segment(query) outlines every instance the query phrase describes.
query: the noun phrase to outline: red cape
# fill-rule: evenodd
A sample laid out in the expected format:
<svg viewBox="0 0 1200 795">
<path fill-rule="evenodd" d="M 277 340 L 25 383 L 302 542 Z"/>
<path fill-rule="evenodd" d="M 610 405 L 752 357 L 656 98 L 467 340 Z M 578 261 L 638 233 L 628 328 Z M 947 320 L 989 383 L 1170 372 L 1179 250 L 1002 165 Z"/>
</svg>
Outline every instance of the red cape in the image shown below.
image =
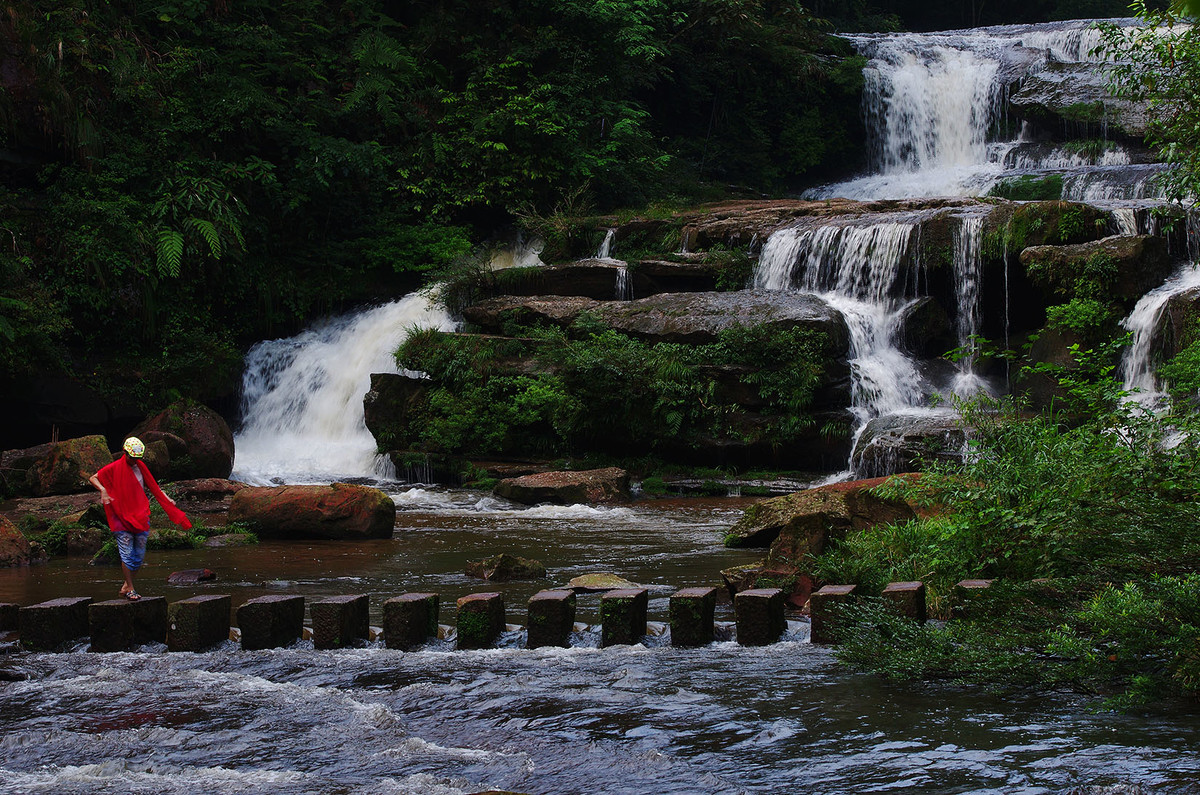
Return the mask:
<svg viewBox="0 0 1200 795">
<path fill-rule="evenodd" d="M 110 528 L 115 530 L 121 526 L 113 520 L 117 519 L 140 532 L 149 531 L 150 509 L 149 499 L 133 471 L 123 456 L 97 471 L 96 476 L 113 500 L 104 507 Z M 143 461 L 134 459 L 142 474 L 145 484 L 165 511 L 172 522 L 186 529 L 191 528 L 191 523 L 183 512 L 169 501 L 151 474 Z"/>
</svg>

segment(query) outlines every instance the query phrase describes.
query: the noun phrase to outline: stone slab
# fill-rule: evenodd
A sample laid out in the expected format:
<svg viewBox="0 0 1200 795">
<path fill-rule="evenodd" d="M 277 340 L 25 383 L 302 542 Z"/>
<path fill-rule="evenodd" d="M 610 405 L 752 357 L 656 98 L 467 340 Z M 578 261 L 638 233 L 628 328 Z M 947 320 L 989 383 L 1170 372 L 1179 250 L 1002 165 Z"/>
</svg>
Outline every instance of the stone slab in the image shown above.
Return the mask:
<svg viewBox="0 0 1200 795">
<path fill-rule="evenodd" d="M 18 628 L 22 646 L 30 651 L 53 651 L 67 643 L 89 635 L 88 608 L 93 599 L 87 597 L 64 597 L 20 608 L 18 614 Z"/>
<path fill-rule="evenodd" d="M 170 651 L 201 651 L 224 642 L 230 638 L 231 614 L 231 596 L 214 594 L 197 596 L 175 602 L 168 606 L 168 625 L 167 644 Z"/>
<path fill-rule="evenodd" d="M 547 646 L 567 647 L 574 628 L 576 609 L 576 596 L 573 590 L 552 589 L 538 592 L 528 602 L 527 648 L 533 649 Z"/>
<path fill-rule="evenodd" d="M 467 595 L 457 600 L 457 648 L 462 649 L 473 649 L 488 648 L 494 645 L 506 627 L 503 595 L 495 592 L 486 592 Z"/>
<path fill-rule="evenodd" d="M 674 647 L 691 647 L 706 646 L 714 641 L 714 618 L 717 590 L 714 586 L 680 589 L 669 598 L 669 611 L 671 642 Z"/>
<path fill-rule="evenodd" d="M 737 593 L 734 598 L 737 639 L 740 645 L 749 646 L 769 645 L 778 641 L 786 629 L 786 621 L 784 613 L 786 595 L 782 589 L 771 588 L 745 590 Z"/>
<path fill-rule="evenodd" d="M 438 637 L 438 617 L 440 605 L 440 596 L 435 593 L 407 593 L 386 600 L 383 606 L 383 623 L 382 632 L 386 646 L 393 649 L 412 650 L 424 644 L 427 639 Z"/>
<path fill-rule="evenodd" d="M 241 646 L 243 650 L 257 650 L 287 646 L 301 638 L 303 631 L 304 607 L 304 597 L 300 595 L 266 595 L 249 600 L 237 608 L 237 620 L 241 633 Z"/>
<path fill-rule="evenodd" d="M 133 602 L 123 598 L 93 603 L 88 606 L 89 631 L 91 638 L 91 651 L 98 653 L 128 651 L 149 643 L 166 643 L 168 632 L 168 606 L 165 597 L 143 597 Z"/>
<path fill-rule="evenodd" d="M 369 631 L 369 595 L 340 595 L 328 597 L 312 602 L 310 606 L 310 615 L 312 623 L 314 647 L 318 649 L 333 649 L 347 647 L 368 639 Z"/>
<path fill-rule="evenodd" d="M 923 624 L 927 619 L 926 594 L 926 588 L 923 582 L 917 581 L 897 582 L 889 583 L 883 590 L 881 595 L 885 604 L 898 614 Z"/>
<path fill-rule="evenodd" d="M 632 645 L 640 642 L 646 634 L 647 622 L 648 590 L 641 588 L 636 589 L 619 589 L 606 592 L 601 598 L 600 607 L 601 627 L 601 645 L 605 647 L 615 645 Z"/>
<path fill-rule="evenodd" d="M 836 642 L 840 627 L 836 615 L 839 606 L 845 605 L 854 600 L 856 585 L 827 585 L 812 594 L 810 598 L 811 630 L 811 643 L 831 644 Z"/>
</svg>

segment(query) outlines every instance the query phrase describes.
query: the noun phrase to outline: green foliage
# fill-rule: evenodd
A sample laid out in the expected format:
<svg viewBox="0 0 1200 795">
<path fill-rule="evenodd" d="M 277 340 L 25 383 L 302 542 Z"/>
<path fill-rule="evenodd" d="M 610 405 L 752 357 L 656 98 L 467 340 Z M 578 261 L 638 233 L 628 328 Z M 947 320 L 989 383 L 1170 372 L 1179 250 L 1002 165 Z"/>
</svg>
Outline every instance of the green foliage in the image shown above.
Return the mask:
<svg viewBox="0 0 1200 795">
<path fill-rule="evenodd" d="M 424 331 L 412 333 L 396 354 L 399 366 L 427 373 L 434 383 L 404 429 L 397 429 L 392 443 L 434 452 L 489 454 L 522 452 L 543 455 L 567 453 L 582 449 L 624 453 L 631 449 L 658 451 L 690 448 L 699 437 L 739 435 L 736 404 L 720 399 L 718 380 L 725 369 L 748 360 L 771 363 L 759 370 L 736 376 L 767 400 L 768 435 L 783 444 L 812 424 L 805 411 L 821 372 L 824 337 L 809 330 L 729 329 L 710 345 L 647 344 L 614 331 L 600 328 L 584 317 L 574 330 L 581 338 L 569 339 L 562 330 L 523 328 L 524 337 L 500 340 Z M 533 361 L 534 367 L 514 366 L 521 361 Z"/>
<path fill-rule="evenodd" d="M 1115 62 L 1110 89 L 1117 97 L 1149 102 L 1147 141 L 1157 148 L 1161 159 L 1175 167 L 1165 171 L 1162 180 L 1169 197 L 1193 203 L 1200 194 L 1200 32 L 1192 24 L 1182 24 L 1177 15 L 1182 6 L 1176 3 L 1173 10 L 1154 10 L 1143 0 L 1134 0 L 1130 7 L 1146 25 L 1137 27 L 1122 27 L 1108 23 L 1100 23 L 1106 55 Z"/>
<path fill-rule="evenodd" d="M 1047 327 L 1068 330 L 1077 335 L 1088 344 L 1094 344 L 1112 337 L 1116 333 L 1120 314 L 1111 304 L 1092 298 L 1074 298 L 1064 304 L 1047 307 Z"/>
<path fill-rule="evenodd" d="M 934 614 L 949 615 L 954 584 L 963 579 L 997 579 L 985 598 L 995 601 L 943 627 L 915 628 L 868 610 L 849 633 L 845 658 L 895 678 L 937 678 L 1011 686 L 1073 686 L 1096 692 L 1121 694 L 1114 705 L 1197 690 L 1196 582 L 1200 568 L 1200 426 L 1192 413 L 1150 415 L 1130 403 L 1112 379 L 1112 350 L 1078 351 L 1078 369 L 1059 376 L 1074 409 L 1072 422 L 1051 413 L 1030 416 L 1009 402 L 978 401 L 961 406 L 965 426 L 971 429 L 971 449 L 960 468 L 935 463 L 922 478 L 893 479 L 878 490 L 882 496 L 901 497 L 930 509 L 926 518 L 852 533 L 806 565 L 820 580 L 861 584 L 867 593 L 877 593 L 888 581 L 924 580 Z"/>
<path fill-rule="evenodd" d="M 1001 180 L 990 190 L 988 195 L 1011 200 L 1026 201 L 1051 200 L 1057 200 L 1062 198 L 1063 183 L 1062 176 L 1057 174 L 1045 176 L 1025 175 L 1020 177 Z"/>
</svg>

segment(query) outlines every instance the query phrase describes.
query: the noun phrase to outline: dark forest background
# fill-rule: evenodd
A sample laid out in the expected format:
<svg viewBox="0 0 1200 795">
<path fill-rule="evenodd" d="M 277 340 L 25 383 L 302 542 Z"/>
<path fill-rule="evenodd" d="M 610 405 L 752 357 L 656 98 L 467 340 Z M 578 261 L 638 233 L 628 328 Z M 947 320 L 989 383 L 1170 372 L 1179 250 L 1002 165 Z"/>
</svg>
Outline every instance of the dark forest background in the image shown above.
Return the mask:
<svg viewBox="0 0 1200 795">
<path fill-rule="evenodd" d="M 685 204 L 726 197 L 781 195 L 858 169 L 863 146 L 859 107 L 862 62 L 835 32 L 942 28 L 1128 14 L 1121 0 L 855 2 L 720 0 L 557 0 L 462 2 L 168 0 L 161 2 L 4 2 L 0 30 L 0 412 L 25 419 L 75 389 L 101 396 L 115 415 L 134 417 L 182 396 L 232 410 L 244 350 L 257 339 L 291 334 L 318 316 L 411 290 L 539 218 Z M 0 447 L 47 441 L 47 422 L 8 421 Z"/>
</svg>

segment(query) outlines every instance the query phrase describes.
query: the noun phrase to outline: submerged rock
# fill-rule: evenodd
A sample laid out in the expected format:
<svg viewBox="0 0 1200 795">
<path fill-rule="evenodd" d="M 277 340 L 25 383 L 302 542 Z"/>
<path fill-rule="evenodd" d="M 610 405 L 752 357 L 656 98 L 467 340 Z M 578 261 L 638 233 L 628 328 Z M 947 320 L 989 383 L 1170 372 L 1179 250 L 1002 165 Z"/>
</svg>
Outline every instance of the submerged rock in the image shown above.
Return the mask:
<svg viewBox="0 0 1200 795">
<path fill-rule="evenodd" d="M 545 567 L 540 561 L 523 558 L 506 553 L 502 553 L 487 559 L 468 563 L 464 572 L 469 576 L 491 581 L 506 581 L 518 579 L 541 579 L 547 577 L 547 572 Z"/>
<path fill-rule="evenodd" d="M 568 589 L 577 591 L 592 592 L 641 588 L 641 586 L 617 575 L 612 573 L 594 573 L 576 577 L 570 580 L 567 585 Z"/>
<path fill-rule="evenodd" d="M 612 467 L 583 471 L 557 471 L 532 474 L 500 481 L 493 490 L 496 495 L 515 502 L 529 505 L 547 503 L 566 505 L 584 503 L 604 503 L 628 500 L 630 496 L 628 473 L 623 469 Z"/>
<path fill-rule="evenodd" d="M 203 568 L 197 568 L 178 571 L 174 572 L 167 577 L 167 583 L 175 585 L 193 584 L 215 580 L 217 575 L 211 569 Z"/>
</svg>

